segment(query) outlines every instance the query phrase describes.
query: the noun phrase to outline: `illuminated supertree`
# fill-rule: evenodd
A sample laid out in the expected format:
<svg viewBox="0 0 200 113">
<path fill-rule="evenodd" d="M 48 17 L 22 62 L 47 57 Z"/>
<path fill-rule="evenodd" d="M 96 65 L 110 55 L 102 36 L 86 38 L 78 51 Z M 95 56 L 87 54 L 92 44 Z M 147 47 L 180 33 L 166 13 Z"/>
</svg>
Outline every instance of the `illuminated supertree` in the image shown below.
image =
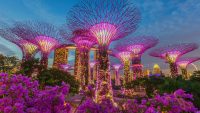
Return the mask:
<svg viewBox="0 0 200 113">
<path fill-rule="evenodd" d="M 90 48 L 96 44 L 96 40 L 89 31 L 85 30 L 77 30 L 73 33 L 74 35 L 71 40 L 76 44 L 78 49 L 80 53 L 80 60 L 81 64 L 79 73 L 78 76 L 79 74 L 81 79 L 81 83 L 82 85 L 80 86 L 87 86 L 89 82 L 89 54 Z"/>
<path fill-rule="evenodd" d="M 196 61 L 200 60 L 200 57 L 189 57 L 187 58 L 181 58 L 177 60 L 176 64 L 180 67 L 182 74 L 185 79 L 186 79 L 190 78 L 188 77 L 187 68 L 188 65 Z"/>
<path fill-rule="evenodd" d="M 99 73 L 97 78 L 97 82 L 96 99 L 97 102 L 101 102 L 101 97 L 112 98 L 111 92 L 112 93 L 111 89 L 107 88 L 105 88 L 110 90 L 105 92 L 108 92 L 106 93 L 100 93 L 102 92 L 100 86 L 103 85 L 103 87 L 110 87 L 109 84 L 109 76 L 108 72 L 109 60 L 107 51 L 110 43 L 114 40 L 120 39 L 121 38 L 135 31 L 139 22 L 140 18 L 140 15 L 138 10 L 131 4 L 130 4 L 128 0 L 83 0 L 73 8 L 69 13 L 68 23 L 69 27 L 72 31 L 74 31 L 78 29 L 89 29 L 93 35 L 97 40 L 99 47 L 98 55 L 99 69 Z"/>
<path fill-rule="evenodd" d="M 114 51 L 113 53 L 116 57 L 120 59 L 124 66 L 124 84 L 125 84 L 131 81 L 130 70 L 130 66 L 132 57 L 132 53 L 129 51 L 118 51 L 120 52 Z M 122 46 L 121 48 L 123 48 Z"/>
<path fill-rule="evenodd" d="M 90 62 L 90 83 L 94 83 L 94 71 L 93 71 L 95 67 L 95 66 L 97 63 L 97 61 L 94 61 Z"/>
<path fill-rule="evenodd" d="M 155 38 L 150 36 L 141 36 L 131 39 L 129 39 L 125 41 L 121 41 L 124 43 L 120 43 L 118 44 L 119 48 L 119 50 L 121 46 L 125 46 L 126 48 L 126 50 L 131 51 L 133 53 L 132 64 L 133 76 L 134 78 L 139 77 L 143 76 L 142 75 L 142 69 L 143 65 L 141 63 L 141 57 L 144 52 L 149 49 L 153 47 L 158 43 L 158 39 Z"/>
<path fill-rule="evenodd" d="M 15 25 L 16 27 L 17 28 L 13 30 L 17 35 L 22 37 L 27 40 L 30 41 L 35 44 L 38 45 L 39 49 L 41 52 L 42 57 L 41 58 L 41 63 L 46 69 L 48 65 L 48 57 L 51 51 L 53 50 L 61 44 L 59 43 L 63 41 L 63 38 L 60 37 L 59 30 L 54 26 L 48 23 L 42 22 L 19 22 Z M 34 33 L 34 35 L 32 36 L 29 35 L 29 31 L 35 32 Z M 31 37 L 28 37 L 29 36 Z"/>
<path fill-rule="evenodd" d="M 6 28 L 4 29 L 0 29 L 0 34 L 2 37 L 15 44 L 21 49 L 22 53 L 22 61 L 28 60 L 29 59 L 35 56 L 35 55 L 38 51 L 38 46 L 35 44 L 22 38 L 23 37 L 20 37 L 13 33 L 12 29 L 10 28 Z M 30 33 L 31 35 L 31 32 Z"/>
<path fill-rule="evenodd" d="M 115 72 L 115 86 L 120 86 L 121 84 L 120 83 L 120 79 L 119 70 L 122 65 L 120 64 L 113 64 L 112 67 L 114 68 Z"/>
<path fill-rule="evenodd" d="M 170 45 L 156 49 L 150 52 L 150 55 L 156 57 L 158 57 L 164 59 L 169 63 L 171 75 L 174 77 L 179 74 L 178 73 L 176 62 L 178 58 L 184 54 L 189 53 L 187 52 L 193 51 L 193 50 L 198 48 L 198 45 L 194 43 L 182 43 L 180 44 L 176 44 Z"/>
</svg>

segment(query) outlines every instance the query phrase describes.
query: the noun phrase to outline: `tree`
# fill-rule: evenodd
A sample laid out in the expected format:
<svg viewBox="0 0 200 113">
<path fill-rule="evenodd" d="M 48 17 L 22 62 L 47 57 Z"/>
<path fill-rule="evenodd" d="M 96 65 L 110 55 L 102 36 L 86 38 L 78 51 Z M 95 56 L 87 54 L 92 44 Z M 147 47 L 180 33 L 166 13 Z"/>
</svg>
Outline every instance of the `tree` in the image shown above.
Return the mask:
<svg viewBox="0 0 200 113">
<path fill-rule="evenodd" d="M 77 80 L 76 80 L 74 76 L 72 76 L 67 72 L 62 71 L 57 69 L 47 69 L 43 70 L 40 74 L 39 72 L 38 78 L 41 88 L 43 88 L 45 86 L 54 86 L 59 85 L 59 87 L 62 83 L 63 82 L 64 82 L 70 85 L 70 93 L 74 94 L 77 93 L 78 93 L 79 88 L 79 84 Z"/>
</svg>

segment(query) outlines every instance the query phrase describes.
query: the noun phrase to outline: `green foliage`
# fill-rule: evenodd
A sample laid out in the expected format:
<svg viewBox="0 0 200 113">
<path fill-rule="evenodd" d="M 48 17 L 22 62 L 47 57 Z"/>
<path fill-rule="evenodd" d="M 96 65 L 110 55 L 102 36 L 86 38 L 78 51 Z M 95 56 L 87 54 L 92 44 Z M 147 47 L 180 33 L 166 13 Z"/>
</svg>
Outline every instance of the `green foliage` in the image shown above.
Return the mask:
<svg viewBox="0 0 200 113">
<path fill-rule="evenodd" d="M 39 59 L 31 58 L 33 59 L 30 59 L 26 61 L 24 61 L 21 65 L 21 69 L 18 73 L 31 77 L 32 73 L 37 70 L 39 73 L 43 68 L 42 64 L 41 66 L 40 63 Z"/>
<path fill-rule="evenodd" d="M 5 72 L 10 73 L 12 70 L 13 68 L 14 70 L 15 66 L 16 68 L 19 63 L 19 59 L 18 59 L 14 56 L 5 56 L 1 54 L 0 55 L 0 72 Z"/>
<path fill-rule="evenodd" d="M 194 72 L 191 77 L 191 80 L 194 81 L 199 81 L 200 83 L 200 71 L 194 71 Z"/>
<path fill-rule="evenodd" d="M 147 78 L 141 78 L 131 82 L 127 84 L 126 83 L 126 88 L 131 89 L 129 88 L 134 88 L 139 85 L 145 87 L 146 93 L 148 97 L 152 97 L 155 90 L 159 92 L 160 94 L 167 93 L 171 93 L 177 90 L 178 89 L 182 89 L 186 91 L 187 93 L 191 93 L 193 95 L 194 99 L 194 101 L 193 101 L 196 107 L 200 108 L 200 90 L 200 82 L 195 79 L 194 81 L 193 79 L 189 80 L 182 79 L 182 77 L 180 76 L 176 78 L 162 77 L 152 77 L 154 76 Z"/>
<path fill-rule="evenodd" d="M 38 76 L 38 79 L 40 83 L 41 87 L 43 87 L 47 85 L 48 86 L 53 86 L 58 85 L 60 86 L 62 82 L 64 82 L 70 85 L 70 93 L 74 94 L 77 93 L 78 93 L 79 88 L 79 84 L 77 80 L 76 81 L 75 77 L 70 75 L 70 73 L 66 72 L 56 69 L 47 69 L 43 70 Z"/>
</svg>

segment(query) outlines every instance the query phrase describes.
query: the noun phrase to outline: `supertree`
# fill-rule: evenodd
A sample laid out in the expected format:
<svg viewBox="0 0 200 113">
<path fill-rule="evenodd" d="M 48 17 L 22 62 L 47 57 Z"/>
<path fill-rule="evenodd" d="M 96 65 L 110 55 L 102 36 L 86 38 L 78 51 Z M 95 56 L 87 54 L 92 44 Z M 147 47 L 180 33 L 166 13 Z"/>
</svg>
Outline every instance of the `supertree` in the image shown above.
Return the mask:
<svg viewBox="0 0 200 113">
<path fill-rule="evenodd" d="M 35 44 L 22 38 L 23 37 L 20 37 L 13 33 L 12 28 L 9 27 L 9 28 L 0 29 L 0 34 L 2 37 L 15 44 L 21 49 L 22 53 L 22 60 L 23 62 L 35 56 L 35 55 L 38 51 L 38 46 Z M 30 33 L 31 35 L 31 32 Z"/>
<path fill-rule="evenodd" d="M 129 51 L 123 50 L 125 51 L 121 50 L 123 51 L 113 51 L 112 55 L 113 53 L 114 55 L 115 56 L 120 59 L 124 66 L 124 84 L 125 84 L 131 81 L 130 71 L 130 67 L 132 56 L 133 56 L 131 52 Z M 117 46 L 116 50 L 118 48 Z M 122 46 L 121 48 L 123 48 Z"/>
<path fill-rule="evenodd" d="M 120 83 L 120 79 L 119 70 L 122 65 L 120 64 L 113 64 L 112 67 L 114 68 L 115 72 L 115 86 L 120 86 L 121 84 Z"/>
<path fill-rule="evenodd" d="M 166 46 L 156 49 L 155 49 L 148 54 L 151 56 L 158 57 L 166 60 L 169 64 L 170 68 L 171 76 L 174 77 L 179 74 L 178 73 L 176 62 L 178 58 L 184 54 L 189 53 L 187 52 L 193 51 L 193 50 L 198 48 L 198 45 L 194 43 L 181 43 L 179 44 L 174 44 Z"/>
<path fill-rule="evenodd" d="M 90 62 L 89 66 L 90 64 L 90 83 L 94 83 L 94 69 L 96 64 L 97 66 L 97 61 L 94 61 Z"/>
<path fill-rule="evenodd" d="M 88 30 L 78 30 L 74 31 L 74 35 L 71 40 L 75 43 L 80 53 L 80 62 L 81 62 L 79 74 L 77 75 L 80 75 L 81 80 L 81 84 L 83 84 L 80 86 L 87 86 L 89 82 L 89 55 L 91 47 L 95 45 L 96 44 L 96 40 Z"/>
<path fill-rule="evenodd" d="M 27 40 L 30 41 L 38 46 L 42 56 L 41 57 L 41 65 L 43 65 L 46 69 L 48 65 L 48 57 L 51 51 L 53 50 L 61 44 L 61 42 L 65 42 L 62 40 L 64 39 L 60 37 L 59 31 L 55 26 L 45 22 L 29 21 L 30 22 L 19 22 L 15 24 L 16 27 L 17 28 L 12 31 L 19 36 L 22 37 Z M 34 33 L 34 35 L 32 36 L 29 35 L 29 31 L 35 32 Z"/>
<path fill-rule="evenodd" d="M 158 43 L 158 39 L 155 38 L 151 36 L 139 36 L 132 39 L 129 39 L 121 42 L 121 43 L 118 44 L 120 50 L 120 47 L 125 46 L 126 48 L 126 50 L 131 51 L 133 53 L 132 64 L 133 76 L 134 78 L 139 77 L 143 76 L 142 75 L 142 67 L 143 65 L 141 63 L 141 57 L 144 52 L 149 49 L 153 47 Z M 122 49 L 124 49 L 123 47 Z"/>
<path fill-rule="evenodd" d="M 108 92 L 106 93 L 101 94 L 100 88 L 101 84 L 105 87 L 105 85 L 109 85 L 109 76 L 108 72 L 109 60 L 107 51 L 110 43 L 114 40 L 120 39 L 121 38 L 135 31 L 139 22 L 140 18 L 140 14 L 137 8 L 135 8 L 133 4 L 129 3 L 129 1 L 127 0 L 82 0 L 80 3 L 75 6 L 74 7 L 69 13 L 68 23 L 69 27 L 72 31 L 74 31 L 78 29 L 89 29 L 93 35 L 97 40 L 99 47 L 98 56 L 99 68 L 99 72 L 97 80 L 96 101 L 101 103 L 101 97 L 105 97 L 107 98 L 112 97 L 111 93 L 112 93 L 111 89 L 106 88 L 110 90 L 105 92 Z"/>
<path fill-rule="evenodd" d="M 200 57 L 188 57 L 186 58 L 181 58 L 177 60 L 176 64 L 180 67 L 182 74 L 185 79 L 186 79 L 190 78 L 188 77 L 187 68 L 188 65 L 196 61 L 200 60 Z"/>
</svg>

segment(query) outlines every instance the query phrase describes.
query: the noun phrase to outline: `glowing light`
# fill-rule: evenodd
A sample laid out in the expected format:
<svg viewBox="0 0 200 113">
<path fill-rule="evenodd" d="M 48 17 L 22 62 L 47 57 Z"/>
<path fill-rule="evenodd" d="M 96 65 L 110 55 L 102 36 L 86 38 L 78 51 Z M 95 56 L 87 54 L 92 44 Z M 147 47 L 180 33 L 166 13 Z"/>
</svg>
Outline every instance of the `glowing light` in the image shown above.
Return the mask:
<svg viewBox="0 0 200 113">
<path fill-rule="evenodd" d="M 35 53 L 36 53 L 36 52 L 38 48 L 38 46 L 28 41 L 24 40 L 20 40 L 19 43 L 23 48 L 23 49 L 25 52 L 25 54 L 32 55 Z"/>
<path fill-rule="evenodd" d="M 143 49 L 144 46 L 142 45 L 132 45 L 127 48 L 128 50 L 128 51 L 134 52 L 132 53 L 136 55 L 140 54 Z"/>
<path fill-rule="evenodd" d="M 96 44 L 96 39 L 92 38 L 94 37 L 79 36 L 75 36 L 73 39 L 73 40 L 76 44 L 79 50 L 81 51 L 85 51 L 89 50 L 92 46 Z"/>
<path fill-rule="evenodd" d="M 116 55 L 124 62 L 125 62 L 131 59 L 132 57 L 131 52 L 123 51 L 125 52 L 120 52 Z"/>
<path fill-rule="evenodd" d="M 190 62 L 188 61 L 179 61 L 181 62 L 177 62 L 178 66 L 185 69 Z"/>
<path fill-rule="evenodd" d="M 114 63 L 113 68 L 117 71 L 120 69 L 121 65 L 122 64 L 115 64 Z"/>
<path fill-rule="evenodd" d="M 56 39 L 46 36 L 39 36 L 35 38 L 35 40 L 38 44 L 40 48 L 41 51 L 47 54 L 48 54 L 58 45 L 58 41 Z"/>
<path fill-rule="evenodd" d="M 68 64 L 61 64 L 60 67 L 65 71 L 66 71 L 72 67 Z"/>
<path fill-rule="evenodd" d="M 166 58 L 167 61 L 171 63 L 177 62 L 176 61 L 177 59 L 181 53 L 180 51 L 170 51 L 172 52 L 168 52 L 161 55 L 165 58 Z"/>
<path fill-rule="evenodd" d="M 117 31 L 116 27 L 114 25 L 107 23 L 99 23 L 101 24 L 97 24 L 91 27 L 90 29 L 91 33 L 95 36 L 97 40 L 100 45 L 108 45 L 115 37 L 115 35 Z"/>
<path fill-rule="evenodd" d="M 93 68 L 96 64 L 98 62 L 93 61 L 95 62 L 90 62 L 90 68 Z"/>
</svg>

